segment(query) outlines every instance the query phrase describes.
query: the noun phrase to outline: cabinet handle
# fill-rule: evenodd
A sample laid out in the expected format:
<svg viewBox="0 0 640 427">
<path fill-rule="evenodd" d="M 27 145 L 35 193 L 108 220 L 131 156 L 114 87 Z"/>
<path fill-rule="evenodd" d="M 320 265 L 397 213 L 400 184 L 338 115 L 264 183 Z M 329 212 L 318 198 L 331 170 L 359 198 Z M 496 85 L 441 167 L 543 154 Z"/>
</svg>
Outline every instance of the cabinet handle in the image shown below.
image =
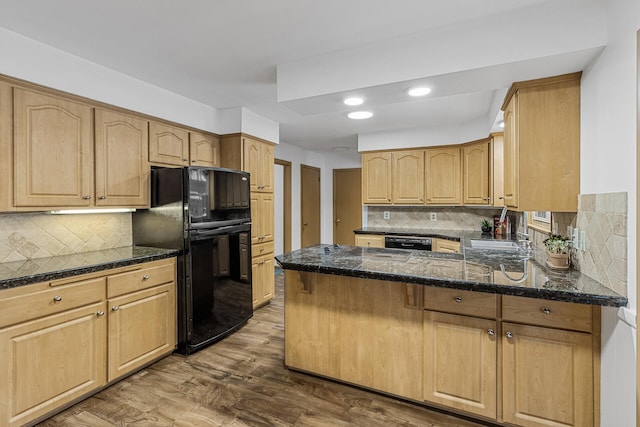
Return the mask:
<svg viewBox="0 0 640 427">
<path fill-rule="evenodd" d="M 463 299 L 461 298 L 463 297 L 458 296 L 454 298 L 455 302 L 457 303 L 461 303 Z"/>
<path fill-rule="evenodd" d="M 195 160 L 190 161 L 193 163 L 194 163 L 197 161 Z"/>
<path fill-rule="evenodd" d="M 505 335 L 507 339 L 508 338 L 509 339 L 513 338 L 513 336 L 512 332 L 507 331 Z"/>
<path fill-rule="evenodd" d="M 91 199 L 91 196 L 87 195 L 82 197 L 84 200 L 88 200 Z"/>
<path fill-rule="evenodd" d="M 482 200 L 490 201 L 490 198 L 488 197 L 487 197 Z"/>
<path fill-rule="evenodd" d="M 150 276 L 149 275 L 145 275 L 141 278 L 144 280 L 149 280 Z"/>
<path fill-rule="evenodd" d="M 101 317 L 104 316 L 105 312 L 104 314 L 104 311 L 99 311 L 95 314 L 97 314 L 97 317 Z"/>
<path fill-rule="evenodd" d="M 500 196 L 498 197 L 500 200 L 504 200 L 504 196 Z"/>
<path fill-rule="evenodd" d="M 495 333 L 494 329 L 490 328 L 487 330 L 487 334 L 490 336 L 494 336 L 495 334 Z"/>
<path fill-rule="evenodd" d="M 105 196 L 99 196 L 99 200 L 104 200 L 108 197 Z"/>
<path fill-rule="evenodd" d="M 187 162 L 188 162 L 189 159 L 185 158 L 183 158 L 182 161 Z"/>
<path fill-rule="evenodd" d="M 114 311 L 114 312 L 119 310 L 121 308 L 117 305 L 112 307 L 112 311 Z"/>
<path fill-rule="evenodd" d="M 58 296 L 54 296 L 53 299 L 54 302 L 60 302 L 62 301 L 62 297 Z"/>
<path fill-rule="evenodd" d="M 544 314 L 548 314 L 547 315 L 551 313 L 551 310 L 549 308 L 545 307 L 543 309 L 542 307 L 542 311 Z"/>
</svg>

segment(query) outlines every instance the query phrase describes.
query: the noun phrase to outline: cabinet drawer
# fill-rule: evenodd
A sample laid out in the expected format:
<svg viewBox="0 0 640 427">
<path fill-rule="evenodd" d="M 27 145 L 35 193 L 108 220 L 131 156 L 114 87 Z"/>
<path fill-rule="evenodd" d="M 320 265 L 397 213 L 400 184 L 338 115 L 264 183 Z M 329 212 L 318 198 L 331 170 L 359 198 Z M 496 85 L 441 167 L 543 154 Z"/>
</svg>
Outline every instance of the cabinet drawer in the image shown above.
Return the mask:
<svg viewBox="0 0 640 427">
<path fill-rule="evenodd" d="M 145 267 L 136 270 L 122 273 L 107 277 L 107 297 L 109 298 L 131 292 L 151 287 L 170 282 L 175 281 L 175 264 L 172 262 L 170 263 Z"/>
<path fill-rule="evenodd" d="M 267 243 L 262 243 L 253 245 L 252 248 L 252 257 L 254 258 L 256 257 L 274 252 L 274 243 L 272 242 L 265 242 Z"/>
<path fill-rule="evenodd" d="M 593 327 L 592 322 L 592 306 L 588 305 L 522 297 L 508 296 L 503 296 L 502 303 L 502 316 L 505 321 L 519 322 L 536 325 L 580 331 L 591 332 Z"/>
<path fill-rule="evenodd" d="M 25 286 L 25 293 L 7 298 L 0 298 L 0 327 L 11 325 L 76 308 L 103 300 L 105 292 L 105 281 L 103 277 L 70 283 L 50 289 L 43 289 L 38 285 L 33 286 L 40 288 L 32 292 L 28 290 L 32 286 Z"/>
<path fill-rule="evenodd" d="M 430 310 L 495 319 L 497 315 L 497 295 L 493 294 L 426 286 L 424 288 L 424 308 Z"/>
</svg>

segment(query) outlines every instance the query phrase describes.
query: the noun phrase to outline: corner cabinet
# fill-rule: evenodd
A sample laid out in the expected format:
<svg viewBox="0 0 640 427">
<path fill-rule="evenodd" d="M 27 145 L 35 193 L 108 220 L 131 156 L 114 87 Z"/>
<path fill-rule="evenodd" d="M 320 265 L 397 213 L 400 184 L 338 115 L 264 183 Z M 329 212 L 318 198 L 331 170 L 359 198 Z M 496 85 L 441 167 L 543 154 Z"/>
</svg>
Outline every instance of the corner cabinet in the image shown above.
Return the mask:
<svg viewBox="0 0 640 427">
<path fill-rule="evenodd" d="M 580 135 L 580 84 L 581 72 L 548 78 L 514 83 L 508 93 L 502 108 L 504 112 L 504 197 L 505 205 L 518 211 L 529 211 L 536 210 L 564 212 L 575 212 L 577 208 L 577 197 L 579 193 L 580 173 L 579 159 Z"/>
<path fill-rule="evenodd" d="M 91 395 L 106 385 L 172 352 L 176 345 L 175 258 L 158 261 L 14 288 L 0 290 L 0 379 L 0 426 L 22 426 L 49 415 L 72 402 Z M 112 289 L 121 291 L 122 297 L 107 300 Z"/>
</svg>

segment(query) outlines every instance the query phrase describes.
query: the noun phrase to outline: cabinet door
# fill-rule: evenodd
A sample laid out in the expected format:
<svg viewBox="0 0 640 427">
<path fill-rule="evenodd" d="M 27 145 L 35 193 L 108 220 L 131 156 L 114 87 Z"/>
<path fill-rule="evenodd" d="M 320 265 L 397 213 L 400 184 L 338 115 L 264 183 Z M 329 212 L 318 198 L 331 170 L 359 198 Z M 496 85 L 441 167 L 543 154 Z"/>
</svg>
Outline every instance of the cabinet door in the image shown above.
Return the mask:
<svg viewBox="0 0 640 427">
<path fill-rule="evenodd" d="M 441 204 L 452 205 L 461 204 L 462 200 L 461 193 L 461 154 L 459 148 L 440 148 L 426 150 L 426 200 L 427 204 Z"/>
<path fill-rule="evenodd" d="M 471 144 L 463 147 L 463 204 L 472 204 L 487 205 L 491 203 L 490 192 L 490 163 L 489 159 L 490 153 L 490 143 L 487 141 L 481 143 Z"/>
<path fill-rule="evenodd" d="M 504 131 L 503 142 L 504 164 L 504 205 L 511 207 L 518 207 L 518 202 L 518 143 L 517 139 L 518 135 L 517 109 L 518 99 L 518 93 L 516 92 L 504 111 Z"/>
<path fill-rule="evenodd" d="M 385 240 L 384 236 L 366 235 L 355 235 L 355 246 L 370 247 L 385 248 Z"/>
<path fill-rule="evenodd" d="M 108 380 L 111 381 L 134 370 L 139 367 L 172 351 L 176 344 L 176 322 L 175 281 L 163 285 L 108 300 L 109 322 L 108 365 Z"/>
<path fill-rule="evenodd" d="M 189 132 L 186 130 L 154 122 L 149 122 L 149 162 L 156 163 L 179 166 L 189 166 Z"/>
<path fill-rule="evenodd" d="M 437 252 L 460 253 L 460 242 L 452 241 L 443 239 L 433 238 L 433 251 Z"/>
<path fill-rule="evenodd" d="M 268 242 L 274 240 L 274 203 L 273 194 L 269 193 L 258 193 L 256 192 L 251 194 L 251 205 L 252 227 L 251 233 L 252 237 L 251 242 L 253 244 Z"/>
<path fill-rule="evenodd" d="M 243 170 L 250 173 L 250 191 L 255 192 L 261 191 L 263 186 L 260 166 L 261 156 L 261 144 L 260 142 L 247 137 L 243 137 L 243 148 L 244 152 L 243 161 Z"/>
<path fill-rule="evenodd" d="M 391 182 L 392 169 L 391 160 L 391 153 L 366 153 L 362 154 L 362 195 L 364 204 L 390 204 L 392 191 Z"/>
<path fill-rule="evenodd" d="M 255 308 L 264 304 L 272 299 L 274 295 L 275 285 L 274 268 L 273 253 L 262 256 L 255 257 L 252 262 L 252 279 L 253 301 L 253 306 Z"/>
<path fill-rule="evenodd" d="M 14 205 L 21 207 L 85 207 L 92 205 L 93 189 L 93 141 L 92 110 L 89 106 L 53 96 L 21 88 L 14 88 L 14 153 L 15 157 L 14 180 Z"/>
<path fill-rule="evenodd" d="M 106 335 L 107 321 L 104 315 L 105 304 L 101 302 L 94 304 L 20 324 L 0 330 L 0 413 L 0 424 L 7 426 L 21 426 L 106 384 Z"/>
<path fill-rule="evenodd" d="M 138 206 L 143 207 L 149 205 L 149 169 L 147 161 L 148 145 L 148 122 L 142 119 L 102 109 L 95 109 L 95 158 L 96 206 L 124 206 L 129 207 Z"/>
<path fill-rule="evenodd" d="M 190 161 L 192 166 L 216 167 L 220 166 L 220 143 L 219 138 L 213 135 L 206 134 L 195 132 L 189 132 Z"/>
<path fill-rule="evenodd" d="M 424 169 L 424 150 L 412 150 L 392 153 L 392 201 L 396 204 L 424 204 L 424 180 L 425 176 Z"/>
<path fill-rule="evenodd" d="M 502 374 L 503 388 L 503 418 L 505 422 L 527 427 L 570 426 L 590 427 L 594 424 L 594 391 L 592 352 L 592 338 L 590 334 L 539 327 L 507 323 L 503 323 L 503 343 L 502 348 L 503 370 Z"/>
<path fill-rule="evenodd" d="M 424 400 L 491 418 L 496 418 L 497 398 L 497 381 L 496 377 L 497 361 L 496 322 L 491 320 L 429 311 L 425 311 L 423 328 L 424 334 Z"/>
<path fill-rule="evenodd" d="M 268 192 L 274 192 L 274 170 L 275 160 L 274 147 L 271 145 L 266 143 L 262 143 L 261 162 L 261 184 L 262 186 L 261 191 Z"/>
</svg>

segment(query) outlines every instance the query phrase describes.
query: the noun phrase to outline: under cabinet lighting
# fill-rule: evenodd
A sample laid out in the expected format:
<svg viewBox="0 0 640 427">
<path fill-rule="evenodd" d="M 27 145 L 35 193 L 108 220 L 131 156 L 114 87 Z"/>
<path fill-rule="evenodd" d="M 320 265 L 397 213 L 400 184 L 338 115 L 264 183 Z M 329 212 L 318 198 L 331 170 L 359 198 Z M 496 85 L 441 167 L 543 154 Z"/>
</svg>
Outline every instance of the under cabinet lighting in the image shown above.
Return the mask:
<svg viewBox="0 0 640 427">
<path fill-rule="evenodd" d="M 505 125 L 504 120 L 501 120 L 499 123 L 499 127 L 502 128 L 504 128 Z"/>
<path fill-rule="evenodd" d="M 87 214 L 108 213 L 125 213 L 134 212 L 137 210 L 133 208 L 113 208 L 111 209 L 77 209 L 53 210 L 48 212 L 51 214 Z"/>
</svg>

